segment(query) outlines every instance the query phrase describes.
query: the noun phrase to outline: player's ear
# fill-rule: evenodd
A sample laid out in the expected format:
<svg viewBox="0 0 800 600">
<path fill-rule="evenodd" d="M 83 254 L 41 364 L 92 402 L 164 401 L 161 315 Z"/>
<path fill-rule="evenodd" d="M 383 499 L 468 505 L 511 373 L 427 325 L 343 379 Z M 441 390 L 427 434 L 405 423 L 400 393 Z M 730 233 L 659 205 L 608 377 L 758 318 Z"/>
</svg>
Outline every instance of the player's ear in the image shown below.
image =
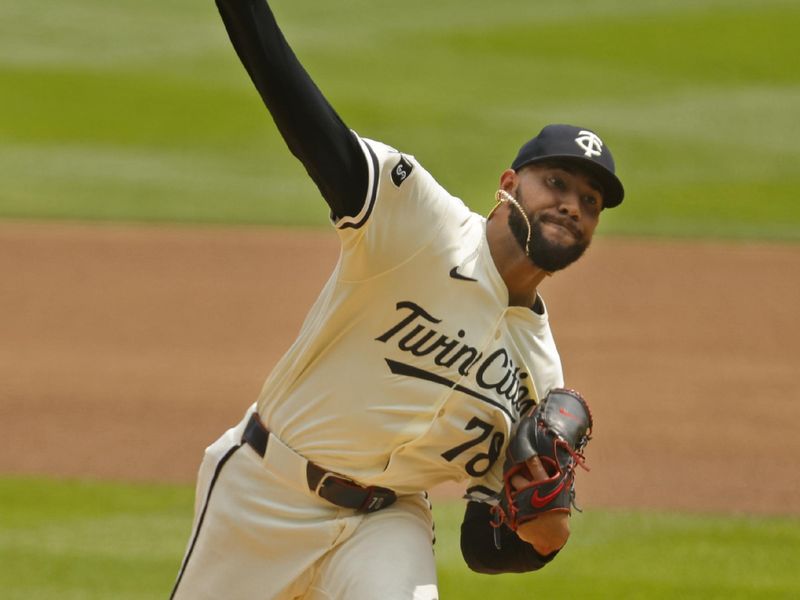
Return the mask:
<svg viewBox="0 0 800 600">
<path fill-rule="evenodd" d="M 517 187 L 518 180 L 518 176 L 516 172 L 512 169 L 507 169 L 501 174 L 499 182 L 500 188 L 501 189 L 513 194 L 514 191 Z"/>
</svg>

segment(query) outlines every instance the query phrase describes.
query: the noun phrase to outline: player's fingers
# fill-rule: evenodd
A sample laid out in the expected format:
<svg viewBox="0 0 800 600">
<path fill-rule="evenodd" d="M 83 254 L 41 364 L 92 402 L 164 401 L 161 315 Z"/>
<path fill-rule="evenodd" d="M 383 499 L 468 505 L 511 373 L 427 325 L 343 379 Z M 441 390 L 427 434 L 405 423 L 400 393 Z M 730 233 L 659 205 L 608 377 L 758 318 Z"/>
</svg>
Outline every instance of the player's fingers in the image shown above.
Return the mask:
<svg viewBox="0 0 800 600">
<path fill-rule="evenodd" d="M 534 456 L 526 461 L 526 464 L 531 474 L 534 481 L 544 480 L 550 478 L 546 471 L 541 461 L 538 456 Z"/>
<path fill-rule="evenodd" d="M 526 461 L 526 465 L 530 473 L 531 477 L 529 478 L 519 473 L 511 478 L 511 484 L 517 489 L 519 489 L 530 483 L 530 481 L 537 481 L 546 479 L 549 477 L 540 460 L 538 457 L 532 457 Z"/>
<path fill-rule="evenodd" d="M 524 487 L 531 482 L 525 477 L 521 475 L 514 475 L 511 479 L 511 484 L 514 488 L 518 490 Z"/>
</svg>

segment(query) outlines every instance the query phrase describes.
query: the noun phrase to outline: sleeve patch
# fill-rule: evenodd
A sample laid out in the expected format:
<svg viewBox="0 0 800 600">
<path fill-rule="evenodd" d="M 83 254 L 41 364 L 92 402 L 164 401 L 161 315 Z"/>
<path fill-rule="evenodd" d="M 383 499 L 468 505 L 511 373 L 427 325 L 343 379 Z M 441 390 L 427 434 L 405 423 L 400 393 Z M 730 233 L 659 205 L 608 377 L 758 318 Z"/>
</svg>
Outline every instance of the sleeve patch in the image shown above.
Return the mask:
<svg viewBox="0 0 800 600">
<path fill-rule="evenodd" d="M 395 186 L 399 188 L 404 181 L 410 176 L 413 169 L 413 164 L 404 156 L 402 154 L 397 164 L 391 169 L 391 179 Z"/>
</svg>

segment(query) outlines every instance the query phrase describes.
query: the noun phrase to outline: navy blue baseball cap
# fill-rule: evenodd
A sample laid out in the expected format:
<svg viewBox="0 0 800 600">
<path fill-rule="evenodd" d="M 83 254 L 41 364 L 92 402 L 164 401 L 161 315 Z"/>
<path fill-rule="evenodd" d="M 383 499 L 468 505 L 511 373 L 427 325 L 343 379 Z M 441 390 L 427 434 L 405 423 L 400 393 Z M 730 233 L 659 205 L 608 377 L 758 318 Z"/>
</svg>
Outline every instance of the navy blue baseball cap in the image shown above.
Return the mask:
<svg viewBox="0 0 800 600">
<path fill-rule="evenodd" d="M 529 164 L 548 161 L 571 163 L 592 175 L 602 187 L 603 206 L 609 208 L 617 206 L 622 202 L 624 195 L 623 185 L 615 174 L 615 164 L 611 152 L 596 133 L 585 128 L 561 124 L 555 124 L 544 127 L 538 135 L 524 144 L 510 167 L 516 171 Z"/>
</svg>

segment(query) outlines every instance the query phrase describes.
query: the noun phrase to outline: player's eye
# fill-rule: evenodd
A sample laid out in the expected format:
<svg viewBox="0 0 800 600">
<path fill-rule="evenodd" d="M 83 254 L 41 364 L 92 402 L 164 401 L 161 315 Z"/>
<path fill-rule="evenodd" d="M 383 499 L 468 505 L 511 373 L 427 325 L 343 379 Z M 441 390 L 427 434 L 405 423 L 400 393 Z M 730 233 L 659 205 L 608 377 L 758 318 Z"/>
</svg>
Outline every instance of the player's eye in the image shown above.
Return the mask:
<svg viewBox="0 0 800 600">
<path fill-rule="evenodd" d="M 559 177 L 554 175 L 547 176 L 547 181 L 548 185 L 557 189 L 561 190 L 565 189 L 566 185 L 563 179 Z"/>
<path fill-rule="evenodd" d="M 600 200 L 598 196 L 590 194 L 582 196 L 582 201 L 587 208 L 594 214 L 598 214 L 602 209 L 602 205 Z"/>
</svg>

